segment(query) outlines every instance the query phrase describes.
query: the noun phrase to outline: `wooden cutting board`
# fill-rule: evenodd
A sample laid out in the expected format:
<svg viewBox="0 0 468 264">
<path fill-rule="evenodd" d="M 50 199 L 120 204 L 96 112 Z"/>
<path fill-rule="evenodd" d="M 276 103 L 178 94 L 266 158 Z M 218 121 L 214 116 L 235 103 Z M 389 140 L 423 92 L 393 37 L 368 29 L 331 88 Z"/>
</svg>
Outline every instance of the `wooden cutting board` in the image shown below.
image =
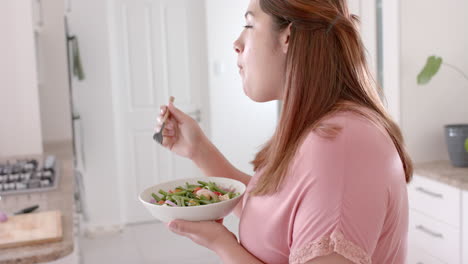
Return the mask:
<svg viewBox="0 0 468 264">
<path fill-rule="evenodd" d="M 60 211 L 48 211 L 42 212 L 17 215 L 9 217 L 8 221 L 0 224 L 0 249 L 50 242 L 60 241 L 63 237 L 61 213 Z"/>
</svg>

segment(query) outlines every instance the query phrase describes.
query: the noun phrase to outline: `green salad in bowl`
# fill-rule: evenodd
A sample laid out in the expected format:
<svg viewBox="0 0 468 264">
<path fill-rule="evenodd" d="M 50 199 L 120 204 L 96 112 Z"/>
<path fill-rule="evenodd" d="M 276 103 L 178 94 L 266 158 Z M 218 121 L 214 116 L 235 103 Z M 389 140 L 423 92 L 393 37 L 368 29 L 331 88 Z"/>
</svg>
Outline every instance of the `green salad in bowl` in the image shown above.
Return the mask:
<svg viewBox="0 0 468 264">
<path fill-rule="evenodd" d="M 235 208 L 238 203 L 242 200 L 246 187 L 244 183 L 233 179 L 222 177 L 196 177 L 192 178 L 178 179 L 160 183 L 147 188 L 141 192 L 138 198 L 151 215 L 162 222 L 168 222 L 172 220 L 179 219 L 191 221 L 218 220 L 230 214 Z"/>
<path fill-rule="evenodd" d="M 199 206 L 211 204 L 232 199 L 240 195 L 240 193 L 236 193 L 235 190 L 221 187 L 214 182 L 210 181 L 206 182 L 198 179 L 197 184 L 190 184 L 186 181 L 184 186 L 179 186 L 167 191 L 160 189 L 157 194 L 153 192 L 151 195 L 152 197 L 149 202 L 154 204 L 163 206 L 180 207 Z"/>
</svg>

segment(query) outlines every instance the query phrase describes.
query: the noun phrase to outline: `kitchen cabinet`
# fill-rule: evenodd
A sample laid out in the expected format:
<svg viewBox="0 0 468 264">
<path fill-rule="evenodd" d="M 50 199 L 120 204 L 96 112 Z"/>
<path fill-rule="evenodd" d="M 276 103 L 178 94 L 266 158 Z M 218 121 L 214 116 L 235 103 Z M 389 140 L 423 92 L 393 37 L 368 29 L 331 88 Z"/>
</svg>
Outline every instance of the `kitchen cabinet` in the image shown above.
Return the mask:
<svg viewBox="0 0 468 264">
<path fill-rule="evenodd" d="M 466 254 L 467 250 L 467 234 L 468 222 L 466 221 L 468 213 L 467 198 L 468 188 L 468 169 L 453 168 L 446 162 L 436 162 L 432 163 L 425 163 L 416 167 L 414 177 L 412 181 L 408 186 L 408 193 L 410 209 L 409 216 L 408 245 L 408 264 L 429 263 L 446 263 L 455 264 L 468 263 Z"/>
</svg>

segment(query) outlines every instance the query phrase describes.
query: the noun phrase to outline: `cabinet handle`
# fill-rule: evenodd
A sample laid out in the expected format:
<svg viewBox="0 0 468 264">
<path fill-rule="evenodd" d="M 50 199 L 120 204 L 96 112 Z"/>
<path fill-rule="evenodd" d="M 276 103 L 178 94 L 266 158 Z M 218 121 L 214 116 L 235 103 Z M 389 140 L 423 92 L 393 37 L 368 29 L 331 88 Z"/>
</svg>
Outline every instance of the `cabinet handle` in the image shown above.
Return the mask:
<svg viewBox="0 0 468 264">
<path fill-rule="evenodd" d="M 438 233 L 427 228 L 422 225 L 417 225 L 416 228 L 417 229 L 425 233 L 437 238 L 443 238 L 443 235 L 440 233 Z"/>
<path fill-rule="evenodd" d="M 417 187 L 416 190 L 420 192 L 431 196 L 437 198 L 441 198 L 442 200 L 443 196 L 444 195 L 437 193 L 433 192 L 425 189 L 421 187 Z"/>
</svg>

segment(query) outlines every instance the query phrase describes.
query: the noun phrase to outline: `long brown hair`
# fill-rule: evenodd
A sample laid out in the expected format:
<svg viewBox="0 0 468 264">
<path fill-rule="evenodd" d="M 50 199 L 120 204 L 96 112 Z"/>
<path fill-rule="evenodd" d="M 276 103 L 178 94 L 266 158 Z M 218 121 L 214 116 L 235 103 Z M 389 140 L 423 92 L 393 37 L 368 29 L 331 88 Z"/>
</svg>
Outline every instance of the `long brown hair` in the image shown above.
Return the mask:
<svg viewBox="0 0 468 264">
<path fill-rule="evenodd" d="M 289 43 L 286 61 L 286 80 L 280 121 L 273 136 L 257 154 L 252 162 L 255 171 L 262 169 L 262 174 L 250 195 L 266 195 L 277 191 L 304 136 L 311 130 L 320 130 L 331 136 L 336 135 L 340 128 L 321 126 L 320 121 L 338 111 L 351 111 L 363 116 L 388 132 L 400 156 L 404 169 L 406 182 L 411 181 L 413 169 L 412 162 L 406 150 L 400 129 L 387 112 L 381 100 L 382 90 L 370 73 L 366 60 L 365 51 L 357 27 L 360 18 L 350 14 L 345 0 L 259 0 L 261 9 L 272 17 L 275 31 L 280 32 L 291 24 Z"/>
</svg>

